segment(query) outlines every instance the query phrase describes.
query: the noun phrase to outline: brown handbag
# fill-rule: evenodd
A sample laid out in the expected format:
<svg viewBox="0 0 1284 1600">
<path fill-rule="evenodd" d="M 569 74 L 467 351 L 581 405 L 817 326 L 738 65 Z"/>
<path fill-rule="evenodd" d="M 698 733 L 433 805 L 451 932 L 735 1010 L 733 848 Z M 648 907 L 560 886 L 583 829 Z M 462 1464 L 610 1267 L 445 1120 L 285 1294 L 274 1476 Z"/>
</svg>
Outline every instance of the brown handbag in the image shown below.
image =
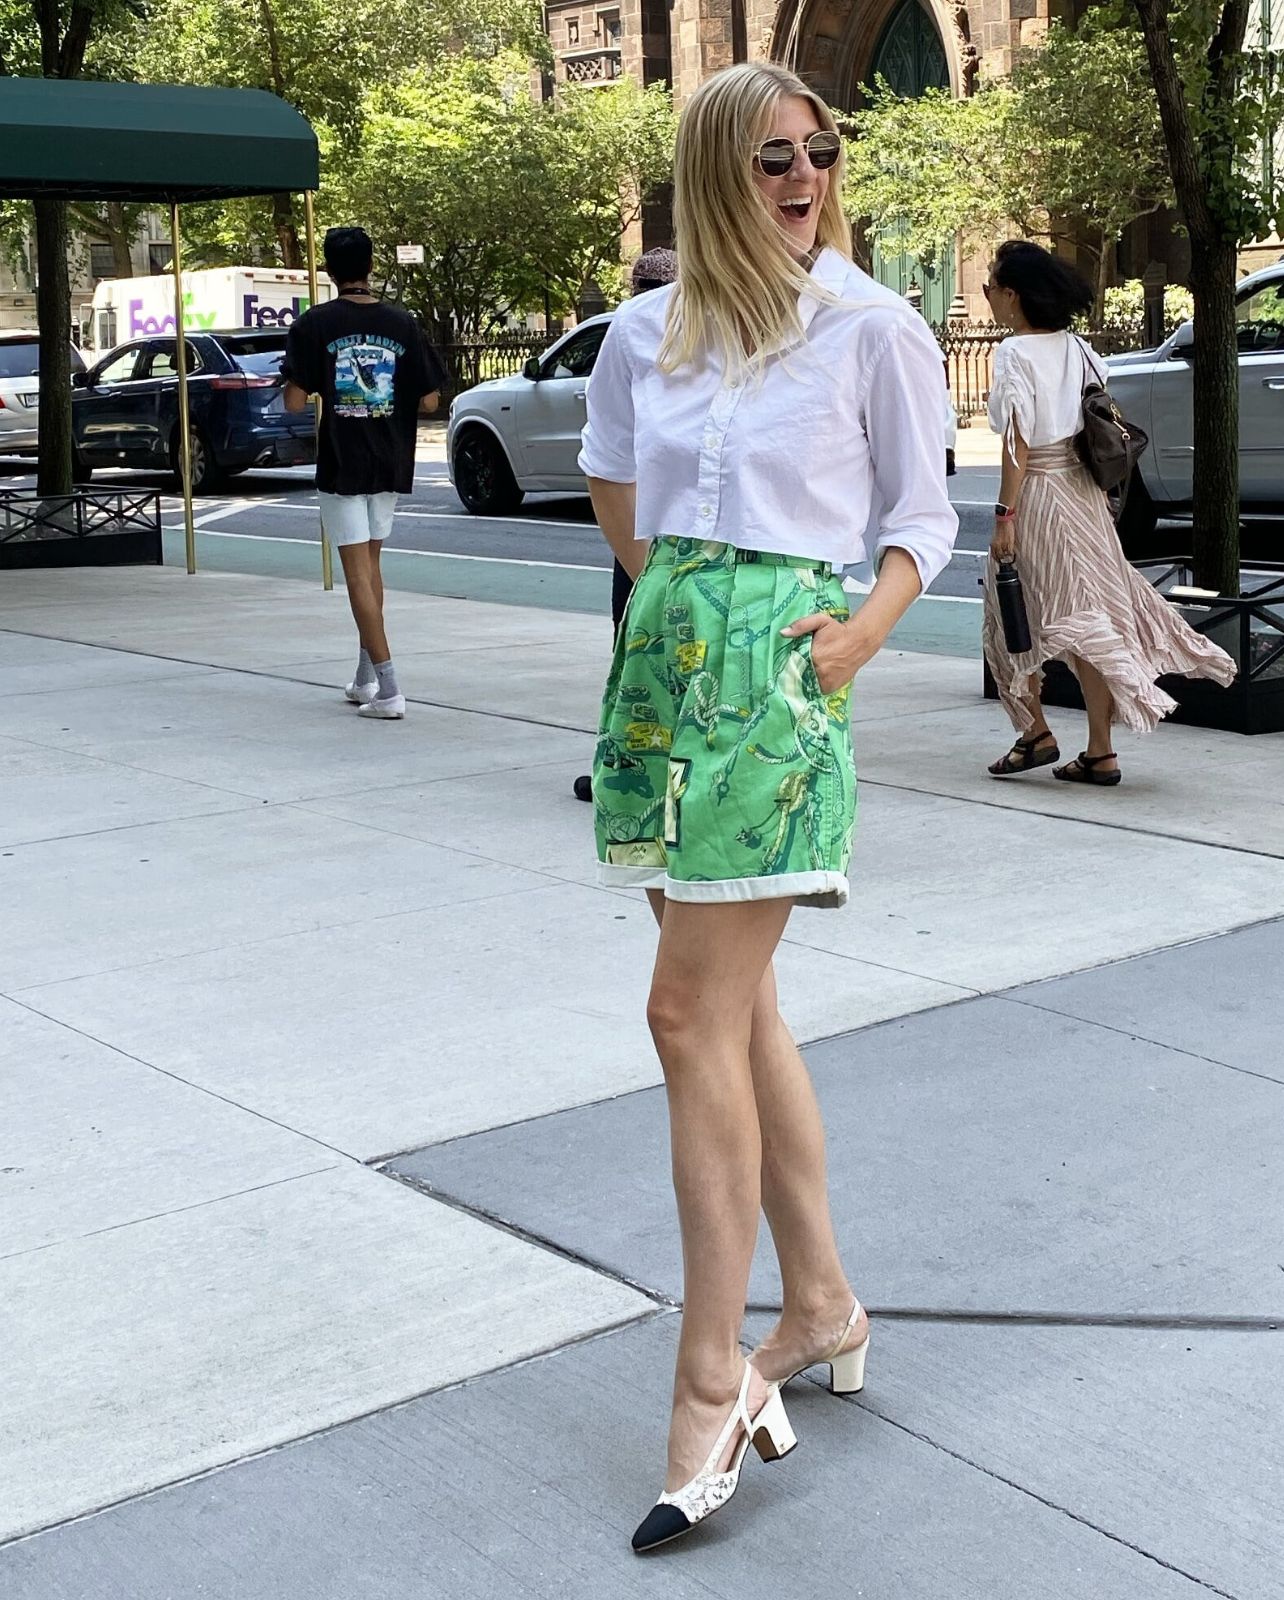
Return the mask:
<svg viewBox="0 0 1284 1600">
<path fill-rule="evenodd" d="M 1141 428 L 1125 419 L 1089 365 L 1082 341 L 1077 340 L 1084 372 L 1082 395 L 1083 427 L 1073 438 L 1076 451 L 1100 488 L 1108 492 L 1126 485 L 1139 458 L 1148 446 L 1149 437 Z"/>
</svg>

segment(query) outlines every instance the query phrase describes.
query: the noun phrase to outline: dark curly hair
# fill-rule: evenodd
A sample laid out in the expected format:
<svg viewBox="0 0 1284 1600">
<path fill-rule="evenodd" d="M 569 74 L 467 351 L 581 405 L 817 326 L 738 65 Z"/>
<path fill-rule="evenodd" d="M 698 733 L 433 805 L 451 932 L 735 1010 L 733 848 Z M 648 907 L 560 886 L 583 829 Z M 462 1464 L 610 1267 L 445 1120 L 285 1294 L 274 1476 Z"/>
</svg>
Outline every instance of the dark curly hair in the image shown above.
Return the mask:
<svg viewBox="0 0 1284 1600">
<path fill-rule="evenodd" d="M 1089 310 L 1094 302 L 1094 292 L 1086 279 L 1077 269 L 1032 241 L 1011 239 L 1000 245 L 995 256 L 992 277 L 997 286 L 1015 291 L 1026 319 L 1035 329 L 1057 331 L 1068 328 L 1075 319 Z"/>
</svg>

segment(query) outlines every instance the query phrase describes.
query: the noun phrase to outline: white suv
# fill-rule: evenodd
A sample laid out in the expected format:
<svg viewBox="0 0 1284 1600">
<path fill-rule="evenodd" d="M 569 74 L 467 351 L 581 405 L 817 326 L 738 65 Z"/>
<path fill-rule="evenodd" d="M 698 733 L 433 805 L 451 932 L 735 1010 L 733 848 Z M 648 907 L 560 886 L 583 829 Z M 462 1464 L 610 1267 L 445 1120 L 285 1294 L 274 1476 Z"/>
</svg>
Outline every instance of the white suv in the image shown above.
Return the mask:
<svg viewBox="0 0 1284 1600">
<path fill-rule="evenodd" d="M 451 406 L 447 454 L 451 480 L 465 508 L 478 515 L 508 516 L 518 509 L 526 492 L 543 491 L 583 494 L 587 485 L 576 464 L 585 420 L 587 382 L 613 313 L 587 319 L 553 345 L 542 357 L 530 359 L 520 374 L 479 384 L 459 395 Z M 946 385 L 943 392 L 943 422 L 948 472 L 952 473 L 957 420 Z"/>
<path fill-rule="evenodd" d="M 39 333 L 32 330 L 0 330 L 0 456 L 35 455 L 38 449 L 39 359 Z M 84 362 L 73 345 L 71 353 L 72 372 L 84 370 Z"/>
</svg>

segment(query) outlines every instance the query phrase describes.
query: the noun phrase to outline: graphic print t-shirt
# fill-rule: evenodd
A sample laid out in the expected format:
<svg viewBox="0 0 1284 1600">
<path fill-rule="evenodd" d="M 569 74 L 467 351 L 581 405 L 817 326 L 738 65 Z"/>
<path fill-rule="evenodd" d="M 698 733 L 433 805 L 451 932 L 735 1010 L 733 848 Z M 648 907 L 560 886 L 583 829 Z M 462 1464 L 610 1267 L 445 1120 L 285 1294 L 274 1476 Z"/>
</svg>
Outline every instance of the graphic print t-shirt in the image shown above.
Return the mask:
<svg viewBox="0 0 1284 1600">
<path fill-rule="evenodd" d="M 316 476 L 317 489 L 333 494 L 362 495 L 412 491 L 418 407 L 421 396 L 442 387 L 443 377 L 439 362 L 426 344 L 413 317 L 402 308 L 381 302 L 361 305 L 344 296 L 311 308 L 290 327 L 283 370 L 286 377 L 310 393 L 320 393 L 323 401 Z"/>
</svg>

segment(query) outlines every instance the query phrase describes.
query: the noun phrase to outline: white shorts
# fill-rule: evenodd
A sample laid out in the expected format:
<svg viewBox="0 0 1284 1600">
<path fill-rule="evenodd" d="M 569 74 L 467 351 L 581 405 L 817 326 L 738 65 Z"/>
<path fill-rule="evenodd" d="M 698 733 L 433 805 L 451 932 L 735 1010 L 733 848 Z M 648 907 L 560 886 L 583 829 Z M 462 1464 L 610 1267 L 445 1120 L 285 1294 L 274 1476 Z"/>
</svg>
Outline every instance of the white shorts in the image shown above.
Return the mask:
<svg viewBox="0 0 1284 1600">
<path fill-rule="evenodd" d="M 346 495 L 318 492 L 324 533 L 335 546 L 343 546 L 387 540 L 392 530 L 394 515 L 399 496 L 395 493 L 381 493 L 370 495 Z"/>
</svg>

